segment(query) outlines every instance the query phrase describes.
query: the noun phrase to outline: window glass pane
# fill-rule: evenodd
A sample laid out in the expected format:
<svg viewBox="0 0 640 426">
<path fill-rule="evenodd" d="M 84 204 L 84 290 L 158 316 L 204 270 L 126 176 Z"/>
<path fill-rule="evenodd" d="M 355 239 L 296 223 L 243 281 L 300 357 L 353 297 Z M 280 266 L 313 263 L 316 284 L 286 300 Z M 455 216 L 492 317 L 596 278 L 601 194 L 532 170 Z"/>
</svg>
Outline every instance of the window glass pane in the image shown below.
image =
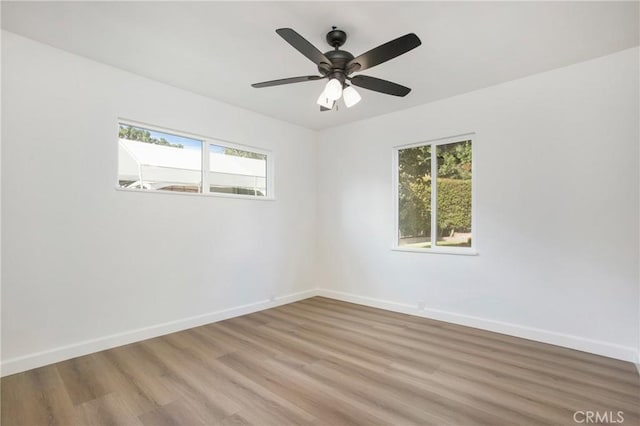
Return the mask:
<svg viewBox="0 0 640 426">
<path fill-rule="evenodd" d="M 209 192 L 240 194 L 244 195 L 263 196 L 267 196 L 267 156 L 263 154 L 215 145 L 209 145 Z"/>
<path fill-rule="evenodd" d="M 202 148 L 202 141 L 143 128 L 120 124 L 119 135 L 118 164 L 118 176 L 119 186 L 123 188 L 186 192 L 201 192 Z"/>
<path fill-rule="evenodd" d="M 436 151 L 438 168 L 437 173 L 437 246 L 471 247 L 472 235 L 471 225 L 472 193 L 471 177 L 472 173 L 472 159 L 471 140 L 436 146 Z"/>
<path fill-rule="evenodd" d="M 399 246 L 415 248 L 427 248 L 431 246 L 431 146 L 423 146 L 398 150 L 398 192 Z"/>
</svg>

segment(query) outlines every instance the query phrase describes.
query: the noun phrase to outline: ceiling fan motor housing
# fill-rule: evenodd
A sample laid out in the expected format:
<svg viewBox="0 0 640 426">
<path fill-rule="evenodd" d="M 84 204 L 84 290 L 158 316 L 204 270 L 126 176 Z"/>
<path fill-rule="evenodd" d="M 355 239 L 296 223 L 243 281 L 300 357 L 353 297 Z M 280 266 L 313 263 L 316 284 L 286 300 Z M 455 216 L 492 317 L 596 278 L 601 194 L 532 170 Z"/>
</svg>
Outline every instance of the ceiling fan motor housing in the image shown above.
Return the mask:
<svg viewBox="0 0 640 426">
<path fill-rule="evenodd" d="M 324 53 L 325 57 L 331 61 L 330 68 L 328 70 L 326 65 L 320 64 L 318 68 L 321 74 L 327 75 L 331 78 L 336 78 L 344 84 L 347 73 L 347 64 L 355 57 L 349 52 L 338 49 L 347 41 L 347 35 L 344 31 L 334 28 L 326 34 L 326 39 L 328 44 L 334 47 L 335 50 L 331 50 Z"/>
<path fill-rule="evenodd" d="M 333 50 L 323 53 L 331 62 L 331 72 L 340 72 L 346 75 L 346 66 L 354 57 L 351 53 L 343 50 Z M 326 74 L 326 69 L 322 69 L 324 68 L 320 66 L 318 68 L 322 74 Z"/>
</svg>

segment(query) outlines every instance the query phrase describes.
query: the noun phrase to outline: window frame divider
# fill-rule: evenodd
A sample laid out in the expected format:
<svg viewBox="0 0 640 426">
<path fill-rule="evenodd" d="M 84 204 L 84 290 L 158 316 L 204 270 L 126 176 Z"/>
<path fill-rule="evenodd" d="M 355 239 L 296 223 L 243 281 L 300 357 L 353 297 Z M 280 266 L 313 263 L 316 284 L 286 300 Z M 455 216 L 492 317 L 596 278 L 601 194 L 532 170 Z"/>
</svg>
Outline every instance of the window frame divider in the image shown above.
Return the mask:
<svg viewBox="0 0 640 426">
<path fill-rule="evenodd" d="M 431 249 L 437 249 L 437 235 L 438 231 L 437 226 L 437 186 L 438 172 L 437 149 L 437 145 L 433 144 L 430 145 L 431 163 L 431 231 L 430 235 Z M 399 229 L 399 223 L 397 225 Z"/>
<path fill-rule="evenodd" d="M 203 140 L 202 143 L 201 174 L 201 194 L 207 194 L 210 192 L 209 175 L 209 165 L 210 163 L 209 158 L 210 142 L 207 140 Z"/>
</svg>

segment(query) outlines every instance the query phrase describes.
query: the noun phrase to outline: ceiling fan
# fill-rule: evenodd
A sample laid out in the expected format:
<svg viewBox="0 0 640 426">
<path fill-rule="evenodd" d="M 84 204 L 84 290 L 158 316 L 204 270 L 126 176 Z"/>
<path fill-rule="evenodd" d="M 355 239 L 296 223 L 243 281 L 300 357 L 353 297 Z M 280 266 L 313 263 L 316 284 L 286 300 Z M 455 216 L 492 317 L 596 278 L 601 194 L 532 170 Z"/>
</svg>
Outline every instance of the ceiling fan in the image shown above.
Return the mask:
<svg viewBox="0 0 640 426">
<path fill-rule="evenodd" d="M 386 94 L 403 97 L 409 93 L 411 89 L 396 83 L 373 77 L 359 74 L 351 77 L 353 73 L 363 71 L 385 62 L 403 54 L 421 45 L 421 41 L 414 33 L 410 33 L 381 45 L 356 57 L 349 52 L 339 49 L 347 40 L 347 33 L 332 26 L 333 29 L 326 34 L 326 41 L 335 49 L 323 53 L 291 28 L 282 28 L 275 30 L 281 37 L 316 65 L 321 75 L 313 75 L 281 79 L 252 84 L 252 87 L 261 88 L 301 82 L 325 79 L 329 80 L 317 101 L 321 111 L 327 111 L 333 109 L 339 99 L 343 97 L 347 107 L 351 107 L 360 101 L 361 97 L 351 85 Z"/>
</svg>

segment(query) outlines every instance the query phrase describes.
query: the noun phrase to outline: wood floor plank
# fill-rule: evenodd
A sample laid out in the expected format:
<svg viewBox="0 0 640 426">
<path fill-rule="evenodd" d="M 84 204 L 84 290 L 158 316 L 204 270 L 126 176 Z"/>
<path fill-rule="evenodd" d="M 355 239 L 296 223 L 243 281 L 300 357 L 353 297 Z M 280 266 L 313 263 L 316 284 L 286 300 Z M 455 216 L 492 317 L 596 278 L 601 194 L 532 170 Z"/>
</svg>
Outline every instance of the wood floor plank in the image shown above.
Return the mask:
<svg viewBox="0 0 640 426">
<path fill-rule="evenodd" d="M 248 426 L 252 424 L 240 414 L 237 413 L 227 417 L 217 424 L 217 426 Z"/>
<path fill-rule="evenodd" d="M 177 400 L 165 405 L 157 408 L 138 417 L 144 426 L 169 426 L 190 425 L 194 426 L 207 425 L 206 421 L 199 416 L 196 411 L 192 410 L 188 403 L 183 400 Z"/>
<path fill-rule="evenodd" d="M 348 305 L 332 303 L 328 305 L 309 302 L 310 306 L 334 312 L 346 313 L 349 317 L 362 319 L 369 325 L 373 319 L 381 323 L 372 327 L 391 330 L 398 334 L 412 338 L 425 334 L 433 336 L 447 336 L 447 342 L 464 345 L 472 344 L 472 345 L 496 352 L 517 356 L 535 364 L 543 363 L 547 365 L 551 363 L 560 365 L 569 370 L 574 369 L 578 371 L 605 376 L 605 377 L 630 382 L 635 385 L 640 378 L 629 374 L 635 367 L 629 363 L 623 368 L 618 364 L 613 364 L 609 362 L 602 364 L 594 362 L 605 357 L 585 353 L 586 357 L 572 358 L 565 356 L 560 356 L 557 352 L 531 351 L 529 346 L 521 347 L 521 343 L 527 340 L 508 337 L 512 344 L 506 345 L 500 340 L 496 341 L 468 333 L 469 327 L 461 327 L 453 328 L 445 323 L 433 325 L 431 320 L 419 322 L 396 318 L 398 314 L 378 310 L 373 312 L 366 310 L 371 308 L 365 307 L 354 309 L 352 305 Z M 390 317 L 394 319 L 395 326 L 388 324 Z M 536 343 L 541 346 L 552 346 Z M 571 351 L 575 354 L 579 351 Z"/>
<path fill-rule="evenodd" d="M 623 412 L 626 424 L 640 424 L 640 378 L 633 364 L 529 340 L 319 297 L 100 352 L 2 378 L 1 419 L 4 426 L 72 425 L 227 425 L 279 426 L 284 425 L 342 426 L 347 425 L 572 425 L 574 411 Z"/>
<path fill-rule="evenodd" d="M 330 364 L 332 369 L 342 374 L 346 377 L 358 377 L 369 382 L 369 386 L 376 388 L 387 387 L 391 389 L 405 401 L 420 407 L 428 409 L 431 414 L 440 412 L 443 419 L 439 423 L 447 423 L 454 417 L 450 413 L 462 411 L 466 416 L 473 415 L 474 421 L 458 419 L 458 423 L 471 424 L 481 423 L 500 424 L 517 424 L 528 418 L 527 414 L 514 408 L 510 401 L 506 402 L 503 400 L 486 397 L 486 391 L 479 394 L 469 392 L 467 388 L 454 386 L 444 387 L 436 381 L 432 380 L 433 374 L 426 380 L 409 373 L 402 373 L 391 369 L 384 371 L 369 368 L 365 365 L 333 360 L 322 361 L 322 364 Z"/>
<path fill-rule="evenodd" d="M 142 343 L 143 350 L 147 355 L 148 362 L 166 371 L 162 378 L 165 386 L 177 394 L 184 400 L 188 402 L 192 410 L 196 411 L 199 416 L 208 423 L 215 423 L 238 411 L 240 407 L 233 399 L 228 396 L 224 387 L 225 383 L 222 378 L 207 371 L 198 355 L 188 352 L 183 352 L 171 345 L 169 341 L 164 339 L 153 339 Z"/>
<path fill-rule="evenodd" d="M 368 407 L 356 404 L 337 389 L 333 389 L 300 373 L 300 369 L 293 369 L 288 365 L 281 363 L 267 362 L 239 354 L 231 354 L 221 357 L 221 361 L 236 371 L 259 382 L 263 386 L 275 393 L 289 400 L 306 411 L 330 424 L 382 424 L 386 423 L 383 419 L 377 416 Z"/>
<path fill-rule="evenodd" d="M 128 409 L 126 404 L 117 393 L 111 393 L 95 399 L 84 402 L 76 406 L 76 420 L 72 424 L 92 426 L 99 426 L 103 425 L 116 426 L 143 426 L 140 420 Z"/>
<path fill-rule="evenodd" d="M 99 398 L 117 390 L 114 386 L 103 359 L 96 354 L 92 354 L 86 356 L 75 358 L 56 364 L 56 367 L 65 385 L 65 387 L 74 404 L 78 404 L 95 399 Z"/>
<path fill-rule="evenodd" d="M 163 339 L 153 342 L 145 342 L 154 353 L 168 365 L 175 365 L 174 376 L 178 376 L 178 369 L 187 370 L 182 372 L 183 384 L 188 384 L 192 400 L 195 396 L 211 411 L 216 413 L 216 422 L 236 412 L 238 404 L 244 408 L 243 415 L 249 417 L 267 419 L 264 412 L 268 412 L 273 419 L 273 423 L 288 424 L 299 424 L 312 422 L 313 418 L 305 412 L 286 400 L 277 396 L 253 381 L 230 369 L 216 359 L 206 358 L 200 358 L 191 353 L 183 354 L 174 350 Z M 262 353 L 251 350 L 246 352 L 261 359 L 266 359 Z M 227 401 L 221 406 L 220 401 Z"/>
<path fill-rule="evenodd" d="M 452 422 L 456 424 L 468 424 L 477 423 L 498 425 L 507 423 L 502 419 L 491 413 L 479 410 L 469 406 L 462 406 L 454 401 L 434 392 L 430 393 L 422 391 L 417 395 L 404 393 L 391 381 L 378 382 L 371 374 L 362 375 L 354 374 L 353 366 L 345 363 L 344 368 L 336 368 L 341 364 L 324 362 L 314 364 L 305 368 L 306 372 L 316 379 L 332 387 L 342 389 L 352 395 L 356 395 L 366 403 L 379 405 L 387 411 L 395 415 L 397 420 L 392 424 L 422 424 L 427 419 L 431 418 L 435 424 L 443 424 Z"/>
<path fill-rule="evenodd" d="M 319 297 L 302 300 L 300 304 L 308 303 L 334 310 L 346 310 L 356 317 L 360 314 L 382 316 L 386 320 L 393 319 L 408 323 L 408 327 L 414 327 L 420 329 L 442 330 L 446 332 L 459 334 L 469 337 L 479 337 L 488 342 L 497 341 L 503 349 L 514 347 L 532 349 L 535 354 L 545 356 L 556 356 L 560 359 L 567 360 L 584 360 L 593 365 L 597 364 L 611 367 L 617 370 L 621 369 L 632 373 L 636 367 L 631 363 L 621 363 L 617 360 L 610 358 L 567 348 L 488 331 L 435 320 L 417 317 L 337 300 Z"/>
<path fill-rule="evenodd" d="M 1 394 L 2 398 L 1 425 L 67 425 L 75 423 L 75 413 L 73 404 L 54 364 L 44 367 L 13 375 L 2 379 Z"/>
<path fill-rule="evenodd" d="M 290 345 L 286 342 L 283 342 L 276 337 L 264 333 L 264 326 L 266 323 L 261 326 L 245 330 L 235 330 L 233 325 L 225 324 L 220 325 L 224 328 L 227 327 L 230 333 L 240 338 L 259 343 L 264 346 L 269 346 L 279 352 L 273 356 L 282 360 L 288 360 L 298 365 L 306 364 L 317 361 L 317 353 Z"/>
<path fill-rule="evenodd" d="M 603 378 L 597 374 L 590 374 L 583 371 L 572 370 L 567 368 L 555 368 L 551 364 L 533 363 L 516 356 L 506 356 L 496 351 L 487 351 L 472 345 L 466 345 L 462 342 L 451 342 L 447 339 L 431 339 L 425 332 L 421 337 L 409 339 L 380 330 L 373 330 L 370 325 L 351 320 L 343 315 L 315 309 L 303 308 L 296 306 L 287 306 L 287 313 L 293 312 L 297 315 L 314 321 L 314 325 L 304 327 L 315 327 L 320 324 L 341 329 L 346 333 L 353 332 L 357 339 L 361 340 L 370 345 L 379 344 L 378 340 L 382 340 L 392 345 L 405 346 L 405 350 L 410 351 L 422 350 L 427 355 L 449 359 L 466 360 L 473 363 L 478 359 L 484 359 L 483 364 L 500 364 L 502 369 L 525 369 L 535 374 L 551 373 L 556 377 L 588 385 L 596 392 L 600 390 L 625 393 L 634 396 L 639 382 L 631 373 L 629 379 L 623 381 L 609 377 Z M 371 336 L 370 340 L 360 336 Z"/>
<path fill-rule="evenodd" d="M 112 383 L 114 383 L 118 393 L 122 395 L 125 403 L 136 416 L 153 410 L 176 400 L 177 395 L 165 386 L 161 379 L 161 374 L 153 369 L 142 354 L 137 345 L 129 345 L 124 347 L 116 348 L 96 354 L 105 358 L 108 364 Z"/>
<path fill-rule="evenodd" d="M 343 350 L 341 353 L 335 352 L 332 354 L 340 358 L 340 362 L 347 362 L 352 373 L 355 369 L 356 365 L 361 365 L 368 369 L 366 376 L 370 376 L 382 371 L 386 371 L 390 372 L 381 383 L 377 383 L 377 387 L 386 385 L 390 387 L 394 377 L 403 372 L 403 381 L 411 380 L 419 375 L 424 383 L 430 383 L 433 371 L 432 369 L 427 375 L 425 371 L 419 372 L 404 365 L 402 369 L 398 369 L 398 364 L 393 363 L 385 370 L 379 365 L 366 362 L 361 362 L 358 355 L 345 357 L 344 354 L 350 352 L 345 350 L 346 342 L 337 343 L 337 347 Z M 442 383 L 435 384 L 431 383 L 431 387 L 425 386 L 421 388 L 425 394 L 430 395 L 430 400 L 440 400 L 440 404 L 448 404 L 450 413 L 456 412 L 455 405 L 450 403 L 452 401 L 444 401 L 438 394 L 441 390 Z M 500 407 L 495 405 L 489 407 L 486 404 L 480 407 L 480 410 L 490 414 Z M 319 346 L 315 349 L 321 351 L 327 348 L 331 349 L 331 345 L 319 340 Z M 304 334 L 307 341 L 315 339 L 308 332 Z M 498 423 L 494 418 L 492 421 L 485 421 L 480 423 Z M 467 424 L 470 420 L 464 421 L 460 418 L 457 422 Z M 476 399 L 482 399 L 482 395 L 472 396 Z M 460 402 L 459 398 L 455 397 L 452 399 Z M 482 417 L 479 412 L 475 414 L 479 417 Z M 523 419 L 523 415 L 519 414 L 519 418 Z M 459 393 L 462 389 L 455 389 Z M 464 401 L 465 405 L 468 405 L 468 401 Z M 358 354 L 359 350 L 352 352 Z M 448 397 L 451 399 L 451 393 Z"/>
</svg>

